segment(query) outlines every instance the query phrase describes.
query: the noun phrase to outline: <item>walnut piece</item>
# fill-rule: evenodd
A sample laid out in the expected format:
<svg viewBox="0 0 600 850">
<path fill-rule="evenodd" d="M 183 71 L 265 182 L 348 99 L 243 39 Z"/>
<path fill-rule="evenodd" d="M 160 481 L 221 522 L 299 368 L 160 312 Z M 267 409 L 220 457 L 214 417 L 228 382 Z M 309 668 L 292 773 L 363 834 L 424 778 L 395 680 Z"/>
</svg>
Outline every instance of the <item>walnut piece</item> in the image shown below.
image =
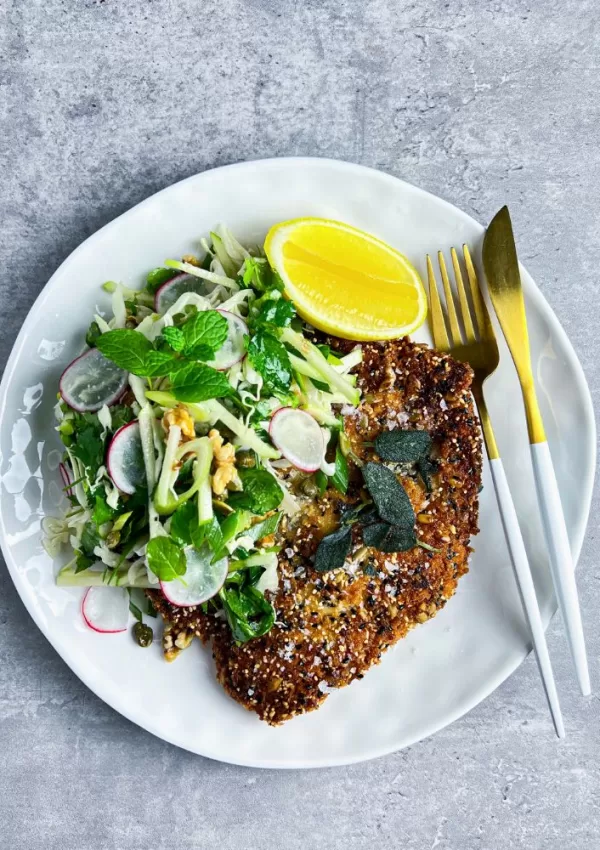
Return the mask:
<svg viewBox="0 0 600 850">
<path fill-rule="evenodd" d="M 178 407 L 167 410 L 164 415 L 162 421 L 163 427 L 168 436 L 169 428 L 175 425 L 181 427 L 182 437 L 188 439 L 194 439 L 195 435 L 195 430 L 194 421 L 183 405 Z"/>
</svg>

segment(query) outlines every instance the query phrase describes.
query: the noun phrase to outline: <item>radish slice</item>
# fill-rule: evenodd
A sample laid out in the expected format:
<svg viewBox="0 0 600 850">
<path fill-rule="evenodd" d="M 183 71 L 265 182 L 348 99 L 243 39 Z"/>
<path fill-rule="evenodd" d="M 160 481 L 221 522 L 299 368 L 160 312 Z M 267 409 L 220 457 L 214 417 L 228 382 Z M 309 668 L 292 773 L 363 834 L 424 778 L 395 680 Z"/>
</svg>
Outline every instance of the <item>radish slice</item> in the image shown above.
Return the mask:
<svg viewBox="0 0 600 850">
<path fill-rule="evenodd" d="M 316 419 L 305 411 L 288 407 L 281 407 L 272 416 L 269 428 L 269 433 L 273 442 L 283 455 L 297 468 L 306 472 L 313 472 L 319 469 L 323 461 L 325 449 L 322 431 Z"/>
<path fill-rule="evenodd" d="M 85 622 L 92 630 L 102 633 L 118 633 L 126 630 L 129 618 L 129 597 L 125 588 L 106 586 L 95 586 L 89 588 L 83 597 L 82 606 L 82 612 Z"/>
<path fill-rule="evenodd" d="M 99 410 L 105 404 L 109 406 L 115 404 L 123 393 L 127 385 L 127 372 L 121 369 L 108 359 L 98 350 L 94 348 L 85 352 L 73 361 L 64 371 L 60 379 L 59 387 L 62 398 L 69 406 L 79 412 L 91 412 Z"/>
<path fill-rule="evenodd" d="M 225 310 L 216 310 L 227 320 L 228 326 L 228 334 L 226 339 L 222 346 L 215 354 L 215 358 L 210 361 L 206 361 L 208 365 L 220 371 L 226 370 L 242 360 L 245 355 L 245 350 L 244 337 L 248 335 L 248 327 L 245 321 L 237 315 Z"/>
<path fill-rule="evenodd" d="M 179 607 L 186 607 L 199 605 L 213 597 L 222 587 L 227 576 L 229 560 L 225 557 L 212 564 L 213 552 L 208 545 L 204 544 L 200 550 L 190 546 L 185 549 L 187 571 L 181 578 L 166 582 L 161 582 L 161 588 L 165 596 L 170 603 Z"/>
<path fill-rule="evenodd" d="M 64 491 L 68 497 L 73 497 L 73 492 L 71 486 L 72 479 L 68 469 L 64 463 L 60 461 L 59 466 L 59 470 L 64 486 Z"/>
<path fill-rule="evenodd" d="M 175 276 L 163 284 L 155 293 L 154 306 L 157 313 L 163 314 L 175 304 L 181 295 L 187 292 L 195 292 L 201 295 L 206 295 L 206 282 L 188 274 L 183 273 Z"/>
<path fill-rule="evenodd" d="M 134 493 L 137 487 L 146 483 L 146 476 L 143 451 L 139 424 L 137 420 L 120 427 L 114 435 L 109 446 L 107 456 L 107 465 L 110 477 L 117 488 L 121 491 L 130 495 Z"/>
</svg>

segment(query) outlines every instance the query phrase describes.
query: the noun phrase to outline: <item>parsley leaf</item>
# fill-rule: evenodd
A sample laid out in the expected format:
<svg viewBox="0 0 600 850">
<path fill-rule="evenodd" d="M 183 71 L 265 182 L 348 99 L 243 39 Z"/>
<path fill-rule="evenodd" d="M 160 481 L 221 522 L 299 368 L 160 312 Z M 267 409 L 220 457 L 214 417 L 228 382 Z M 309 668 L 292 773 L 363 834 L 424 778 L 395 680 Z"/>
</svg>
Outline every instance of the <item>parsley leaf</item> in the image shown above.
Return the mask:
<svg viewBox="0 0 600 850">
<path fill-rule="evenodd" d="M 92 321 L 86 334 L 85 340 L 87 345 L 91 348 L 95 347 L 96 343 L 98 339 L 101 335 L 101 331 L 99 326 L 96 321 Z"/>
<path fill-rule="evenodd" d="M 113 519 L 117 511 L 109 506 L 104 496 L 100 493 L 96 493 L 94 497 L 95 506 L 93 513 L 93 520 L 96 525 L 99 526 Z"/>
<path fill-rule="evenodd" d="M 183 545 L 188 545 L 192 543 L 192 535 L 198 524 L 198 511 L 196 505 L 191 501 L 187 501 L 180 506 L 172 515 L 170 529 L 170 534 L 177 543 Z"/>
<path fill-rule="evenodd" d="M 210 399 L 223 397 L 231 394 L 231 387 L 225 375 L 202 363 L 188 363 L 176 371 L 172 376 L 172 392 L 179 401 L 192 403 L 204 401 Z"/>
<path fill-rule="evenodd" d="M 292 369 L 288 353 L 284 346 L 274 335 L 260 328 L 257 333 L 251 338 L 248 347 L 248 355 L 253 366 L 263 378 L 268 388 L 284 392 L 289 389 L 292 379 Z"/>
<path fill-rule="evenodd" d="M 147 554 L 148 566 L 157 577 L 162 581 L 170 581 L 186 573 L 186 562 L 185 555 L 182 548 L 173 540 L 168 537 L 162 536 L 153 538 L 148 542 L 147 549 Z"/>
<path fill-rule="evenodd" d="M 269 299 L 261 303 L 259 311 L 253 320 L 257 324 L 271 324 L 280 327 L 285 327 L 290 324 L 296 313 L 294 306 L 289 300 L 280 297 L 277 299 Z"/>
<path fill-rule="evenodd" d="M 276 509 L 283 499 L 283 493 L 275 477 L 265 470 L 257 469 L 240 469 L 239 473 L 243 488 L 243 492 L 232 492 L 229 497 L 229 503 L 237 508 L 243 508 L 260 515 Z"/>
<path fill-rule="evenodd" d="M 103 429 L 96 415 L 86 413 L 82 414 L 75 414 L 72 421 L 74 430 L 73 440 L 70 447 L 71 452 L 84 466 L 90 480 L 95 480 L 98 471 L 104 460 L 104 442 L 102 438 Z"/>
</svg>

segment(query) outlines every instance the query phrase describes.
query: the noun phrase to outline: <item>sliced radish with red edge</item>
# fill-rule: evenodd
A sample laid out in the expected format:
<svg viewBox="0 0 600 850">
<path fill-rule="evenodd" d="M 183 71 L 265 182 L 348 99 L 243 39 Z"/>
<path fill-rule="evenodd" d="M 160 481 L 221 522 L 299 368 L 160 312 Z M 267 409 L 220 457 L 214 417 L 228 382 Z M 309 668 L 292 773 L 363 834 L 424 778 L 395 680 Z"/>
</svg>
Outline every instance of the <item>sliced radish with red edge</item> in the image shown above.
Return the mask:
<svg viewBox="0 0 600 850">
<path fill-rule="evenodd" d="M 59 470 L 64 486 L 64 491 L 68 497 L 73 497 L 73 492 L 71 486 L 72 480 L 71 476 L 67 467 L 63 462 L 59 462 Z"/>
<path fill-rule="evenodd" d="M 194 276 L 183 273 L 174 276 L 163 284 L 155 293 L 154 304 L 155 312 L 163 314 L 175 304 L 182 294 L 189 292 L 194 292 L 205 297 L 207 290 L 207 286 L 206 282 Z"/>
<path fill-rule="evenodd" d="M 96 348 L 92 348 L 75 359 L 62 373 L 59 384 L 60 394 L 67 405 L 79 412 L 91 412 L 98 411 L 104 405 L 111 406 L 119 400 L 127 386 L 127 372 L 121 369 L 108 359 Z"/>
<path fill-rule="evenodd" d="M 273 414 L 269 427 L 269 434 L 274 444 L 289 461 L 300 470 L 307 472 L 313 472 L 319 469 L 324 458 L 325 446 L 322 430 L 315 418 L 305 411 L 288 407 L 281 407 Z"/>
<path fill-rule="evenodd" d="M 205 543 L 200 550 L 190 546 L 185 549 L 186 563 L 186 572 L 181 578 L 166 582 L 161 582 L 162 592 L 170 603 L 179 607 L 186 607 L 199 605 L 216 595 L 223 585 L 228 574 L 228 559 L 224 557 L 212 564 L 213 554 L 212 549 Z"/>
<path fill-rule="evenodd" d="M 100 633 L 109 634 L 122 632 L 127 629 L 129 618 L 129 597 L 125 588 L 106 586 L 95 586 L 88 589 L 83 597 L 82 606 L 82 614 L 87 625 L 93 630 Z"/>
<path fill-rule="evenodd" d="M 145 485 L 146 481 L 146 476 L 143 451 L 139 424 L 137 420 L 121 426 L 114 435 L 110 443 L 107 454 L 107 468 L 112 481 L 119 490 L 127 494 L 133 494 L 138 486 Z"/>
<path fill-rule="evenodd" d="M 228 326 L 228 334 L 226 339 L 222 346 L 215 354 L 215 358 L 210 361 L 206 361 L 208 365 L 220 371 L 227 370 L 244 358 L 245 354 L 245 348 L 244 339 L 248 334 L 248 327 L 245 320 L 227 310 L 216 310 L 227 320 Z"/>
</svg>

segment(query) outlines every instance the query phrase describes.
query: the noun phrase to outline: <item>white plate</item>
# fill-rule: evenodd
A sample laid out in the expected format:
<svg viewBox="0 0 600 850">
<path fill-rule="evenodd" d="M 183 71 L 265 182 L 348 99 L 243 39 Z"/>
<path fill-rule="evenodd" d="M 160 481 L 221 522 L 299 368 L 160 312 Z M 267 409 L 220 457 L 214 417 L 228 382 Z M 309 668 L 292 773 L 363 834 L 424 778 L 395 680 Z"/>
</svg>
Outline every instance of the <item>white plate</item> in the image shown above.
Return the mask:
<svg viewBox="0 0 600 850">
<path fill-rule="evenodd" d="M 100 636 L 84 627 L 79 611 L 82 591 L 58 589 L 52 580 L 56 568 L 40 546 L 40 520 L 44 514 L 58 514 L 62 491 L 57 469 L 60 445 L 53 431 L 52 411 L 61 370 L 79 351 L 93 311 L 109 307 L 99 284 L 111 278 L 136 287 L 150 268 L 197 248 L 198 239 L 220 220 L 227 223 L 242 240 L 259 243 L 272 223 L 289 218 L 314 215 L 343 220 L 377 235 L 402 251 L 424 272 L 424 253 L 468 242 L 478 253 L 484 228 L 444 201 L 382 173 L 346 163 L 314 159 L 284 159 L 245 163 L 200 174 L 156 194 L 99 231 L 78 248 L 53 275 L 29 314 L 15 344 L 1 387 L 1 545 L 17 590 L 39 628 L 78 676 L 100 697 L 124 715 L 161 738 L 197 753 L 228 762 L 265 767 L 312 767 L 350 763 L 389 753 L 435 732 L 468 711 L 499 685 L 523 660 L 530 646 L 506 550 L 487 468 L 481 498 L 481 532 L 475 541 L 470 573 L 461 580 L 457 594 L 435 619 L 416 629 L 359 682 L 332 694 L 321 709 L 276 728 L 268 727 L 227 697 L 215 680 L 210 652 L 196 644 L 171 666 L 163 662 L 158 647 L 140 650 L 128 634 Z M 589 508 L 595 463 L 595 429 L 589 393 L 579 364 L 566 335 L 529 275 L 523 271 L 535 372 L 575 557 L 579 554 Z M 536 506 L 520 395 L 510 359 L 502 346 L 502 362 L 494 382 L 490 407 L 535 573 L 540 602 L 547 623 L 554 609 Z"/>
</svg>

